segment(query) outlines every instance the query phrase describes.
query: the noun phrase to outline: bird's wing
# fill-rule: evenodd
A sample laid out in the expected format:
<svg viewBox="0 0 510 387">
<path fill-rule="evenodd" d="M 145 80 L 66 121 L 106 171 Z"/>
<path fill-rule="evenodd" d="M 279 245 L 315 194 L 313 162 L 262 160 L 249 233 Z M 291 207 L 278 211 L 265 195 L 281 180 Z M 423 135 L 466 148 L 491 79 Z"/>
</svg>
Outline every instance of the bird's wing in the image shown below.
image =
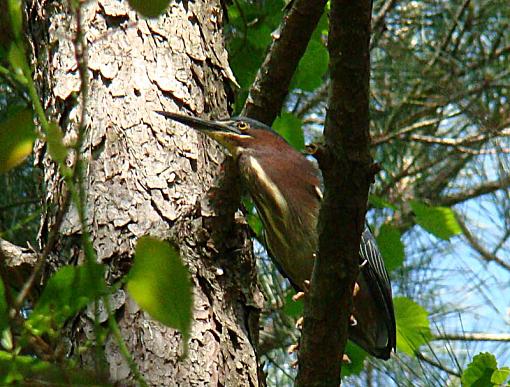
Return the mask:
<svg viewBox="0 0 510 387">
<path fill-rule="evenodd" d="M 367 225 L 361 236 L 360 250 L 360 254 L 362 265 L 361 271 L 367 279 L 371 289 L 372 295 L 375 300 L 379 300 L 380 305 L 384 310 L 386 317 L 386 323 L 388 330 L 389 340 L 388 345 L 391 349 L 395 349 L 396 341 L 396 325 L 395 321 L 391 287 L 390 280 L 381 255 L 376 243 L 375 239 Z"/>
</svg>

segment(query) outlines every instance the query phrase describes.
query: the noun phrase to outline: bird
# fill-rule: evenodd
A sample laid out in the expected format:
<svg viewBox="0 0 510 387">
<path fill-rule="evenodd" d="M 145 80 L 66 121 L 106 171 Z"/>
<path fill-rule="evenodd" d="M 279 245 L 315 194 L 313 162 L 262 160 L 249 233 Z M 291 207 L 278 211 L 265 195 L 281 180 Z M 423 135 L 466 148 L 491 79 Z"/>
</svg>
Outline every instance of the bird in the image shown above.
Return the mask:
<svg viewBox="0 0 510 387">
<path fill-rule="evenodd" d="M 225 148 L 235 160 L 242 181 L 254 203 L 263 225 L 266 247 L 270 256 L 282 274 L 289 280 L 296 290 L 304 290 L 311 276 L 318 245 L 317 225 L 322 195 L 320 170 L 317 165 L 291 146 L 286 140 L 270 127 L 256 120 L 245 117 L 236 117 L 220 120 L 207 120 L 172 112 L 156 111 L 156 113 L 190 127 L 209 136 Z M 373 356 L 387 361 L 396 347 L 396 326 L 390 280 L 375 239 L 367 225 L 361 235 L 359 254 L 360 271 L 353 295 L 353 308 L 348 338 Z"/>
</svg>

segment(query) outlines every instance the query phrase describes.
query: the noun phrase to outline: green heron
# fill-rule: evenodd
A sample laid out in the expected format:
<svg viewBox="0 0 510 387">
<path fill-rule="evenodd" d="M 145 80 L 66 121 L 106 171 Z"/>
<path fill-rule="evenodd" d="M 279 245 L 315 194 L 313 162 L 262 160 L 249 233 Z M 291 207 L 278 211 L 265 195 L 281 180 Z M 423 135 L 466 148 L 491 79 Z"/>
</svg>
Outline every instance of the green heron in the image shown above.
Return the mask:
<svg viewBox="0 0 510 387">
<path fill-rule="evenodd" d="M 214 121 L 200 119 L 169 112 L 156 112 L 206 134 L 225 147 L 236 161 L 242 179 L 254 202 L 263 224 L 268 252 L 284 276 L 288 278 L 296 289 L 303 290 L 305 282 L 310 279 L 313 268 L 313 258 L 318 248 L 317 221 L 322 197 L 320 171 L 316 165 L 291 146 L 271 128 L 255 120 L 243 117 Z M 396 329 L 390 281 L 375 240 L 367 226 L 361 237 L 360 254 L 360 273 L 353 299 L 353 317 L 349 332 L 349 338 L 374 356 L 383 359 L 388 359 L 396 344 Z"/>
</svg>

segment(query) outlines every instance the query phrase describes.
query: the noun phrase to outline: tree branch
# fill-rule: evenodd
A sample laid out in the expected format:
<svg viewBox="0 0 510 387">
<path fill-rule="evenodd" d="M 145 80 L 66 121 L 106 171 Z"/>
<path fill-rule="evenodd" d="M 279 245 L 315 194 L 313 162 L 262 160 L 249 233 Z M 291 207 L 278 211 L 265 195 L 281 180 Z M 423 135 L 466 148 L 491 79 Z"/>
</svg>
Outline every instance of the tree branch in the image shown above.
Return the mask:
<svg viewBox="0 0 510 387">
<path fill-rule="evenodd" d="M 0 257 L 5 265 L 5 266 L 10 267 L 15 267 L 20 266 L 25 264 L 31 266 L 35 266 L 37 259 L 37 254 L 30 250 L 31 249 L 21 247 L 13 244 L 5 240 L 0 239 Z"/>
<path fill-rule="evenodd" d="M 348 323 L 352 308 L 352 290 L 358 274 L 360 236 L 363 229 L 369 186 L 374 177 L 371 173 L 372 159 L 369 152 L 369 51 L 371 8 L 371 0 L 354 1 L 338 0 L 331 2 L 329 42 L 331 84 L 325 131 L 325 146 L 319 148 L 316 154 L 324 177 L 325 191 L 319 218 L 319 253 L 315 261 L 310 291 L 305 300 L 304 322 L 299 357 L 299 370 L 295 386 L 337 386 L 340 382 L 341 360 L 348 334 Z"/>
<path fill-rule="evenodd" d="M 385 29 L 385 20 L 387 15 L 394 7 L 398 0 L 387 0 L 382 6 L 379 11 L 374 17 L 372 21 L 372 33 L 373 35 L 372 40 L 370 43 L 370 49 L 372 50 L 377 44 Z"/>
<path fill-rule="evenodd" d="M 484 246 L 482 246 L 468 228 L 463 219 L 459 216 L 457 216 L 457 220 L 462 230 L 464 235 L 470 244 L 472 248 L 480 254 L 481 258 L 488 262 L 494 262 L 498 264 L 505 269 L 510 270 L 510 263 L 503 260 L 496 255 L 487 250 Z"/>
<path fill-rule="evenodd" d="M 510 334 L 501 333 L 497 333 L 471 332 L 472 333 L 466 332 L 462 333 L 445 333 L 439 334 L 434 336 L 433 340 L 443 340 L 466 341 L 480 341 L 503 342 L 510 342 Z"/>
<path fill-rule="evenodd" d="M 479 196 L 491 193 L 501 189 L 508 188 L 510 185 L 510 176 L 496 181 L 488 181 L 481 184 L 475 187 L 470 188 L 458 193 L 442 197 L 438 201 L 439 204 L 445 206 L 452 206 L 459 203 L 475 198 Z"/>
<path fill-rule="evenodd" d="M 433 366 L 442 370 L 448 374 L 459 378 L 461 377 L 461 373 L 457 371 L 451 369 L 443 365 L 439 362 L 435 360 L 429 358 L 424 355 L 420 352 L 416 353 L 417 358 Z"/>
<path fill-rule="evenodd" d="M 270 126 L 281 110 L 284 99 L 287 94 L 290 83 L 299 62 L 305 51 L 311 36 L 323 12 L 326 0 L 294 0 L 292 5 L 277 32 L 273 33 L 273 41 L 266 57 L 258 72 L 255 80 L 252 85 L 241 115 L 256 119 Z"/>
</svg>

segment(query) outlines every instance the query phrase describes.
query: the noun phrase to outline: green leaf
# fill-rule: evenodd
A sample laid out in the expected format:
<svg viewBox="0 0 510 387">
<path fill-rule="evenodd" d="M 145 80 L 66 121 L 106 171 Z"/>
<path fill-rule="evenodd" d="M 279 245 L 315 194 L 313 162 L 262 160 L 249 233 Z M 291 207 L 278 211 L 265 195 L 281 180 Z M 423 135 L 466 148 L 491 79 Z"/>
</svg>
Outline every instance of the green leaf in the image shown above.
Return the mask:
<svg viewBox="0 0 510 387">
<path fill-rule="evenodd" d="M 0 282 L 0 334 L 8 325 L 8 308 L 5 297 L 5 285 L 1 279 Z"/>
<path fill-rule="evenodd" d="M 419 305 L 407 298 L 403 297 L 396 297 L 394 300 L 394 304 L 396 320 L 397 336 L 397 349 L 409 355 L 413 356 L 420 346 L 430 341 L 432 337 L 428 317 L 428 313 Z"/>
<path fill-rule="evenodd" d="M 396 206 L 382 198 L 372 194 L 370 195 L 369 196 L 369 202 L 373 207 L 381 209 L 385 208 L 389 208 L 393 210 L 397 210 Z"/>
<path fill-rule="evenodd" d="M 359 375 L 364 369 L 364 361 L 367 356 L 367 354 L 364 350 L 354 343 L 350 341 L 348 341 L 346 346 L 345 353 L 350 359 L 350 363 L 344 364 L 342 366 L 342 376 Z"/>
<path fill-rule="evenodd" d="M 248 42 L 256 48 L 265 50 L 270 44 L 272 40 L 271 35 L 271 30 L 269 26 L 265 24 L 260 24 L 255 28 L 251 28 L 248 33 Z"/>
<path fill-rule="evenodd" d="M 31 154 L 34 141 L 36 137 L 34 128 L 33 115 L 31 109 L 23 109 L 9 115 L 7 119 L 0 123 L 0 173 L 8 171 L 21 163 Z"/>
<path fill-rule="evenodd" d="M 128 2 L 133 9 L 145 17 L 152 18 L 158 17 L 160 15 L 165 11 L 169 4 L 169 0 L 153 0 L 149 1 L 139 0 L 128 0 Z"/>
<path fill-rule="evenodd" d="M 283 312 L 287 315 L 294 318 L 298 318 L 303 315 L 303 304 L 302 300 L 294 301 L 292 298 L 295 293 L 295 292 L 291 290 L 289 291 L 288 291 L 285 297 L 285 303 L 283 308 Z"/>
<path fill-rule="evenodd" d="M 403 243 L 401 241 L 401 232 L 396 228 L 388 224 L 383 224 L 380 229 L 376 239 L 385 263 L 387 270 L 391 271 L 402 265 L 405 256 Z"/>
<path fill-rule="evenodd" d="M 70 385 L 83 386 L 109 386 L 106 375 L 100 376 L 82 369 L 69 366 L 68 367 L 49 363 L 32 356 L 22 356 L 0 351 L 0 383 L 2 386 L 9 385 L 43 385 L 66 386 Z M 23 382 L 27 379 L 31 380 L 26 384 Z M 18 382 L 20 384 L 12 384 Z"/>
<path fill-rule="evenodd" d="M 491 381 L 492 375 L 497 369 L 497 362 L 495 357 L 493 354 L 485 352 L 486 353 L 481 353 L 475 356 L 472 361 L 463 372 L 461 379 L 462 385 L 465 387 L 489 387 L 494 385 Z M 495 378 L 499 378 L 498 374 Z"/>
<path fill-rule="evenodd" d="M 60 164 L 64 163 L 67 156 L 67 149 L 63 143 L 63 135 L 61 130 L 57 123 L 51 122 L 48 128 L 47 139 L 48 149 L 51 156 L 54 161 Z"/>
<path fill-rule="evenodd" d="M 20 45 L 16 42 L 11 42 L 8 52 L 7 57 L 10 64 L 15 74 L 17 80 L 26 85 L 25 71 L 27 68 L 26 57 L 24 47 Z"/>
<path fill-rule="evenodd" d="M 260 218 L 258 214 L 259 213 L 249 213 L 247 216 L 247 220 L 249 225 L 259 240 L 262 238 L 263 226 Z"/>
<path fill-rule="evenodd" d="M 286 139 L 294 148 L 300 151 L 304 149 L 304 135 L 302 127 L 302 120 L 301 120 L 292 114 L 287 112 L 284 112 L 276 119 L 273 125 L 273 129 Z"/>
<path fill-rule="evenodd" d="M 461 234 L 462 231 L 455 217 L 454 211 L 446 207 L 436 207 L 430 206 L 418 201 L 411 201 L 410 204 L 412 209 L 416 216 L 416 222 L 426 230 L 440 239 L 447 240 L 455 235 Z"/>
<path fill-rule="evenodd" d="M 183 264 L 177 251 L 167 243 L 152 237 L 143 237 L 138 240 L 135 252 L 135 256 L 133 265 L 128 276 L 127 288 L 130 294 L 137 303 L 155 319 L 168 326 L 179 330 L 183 336 L 186 351 L 192 316 L 192 294 L 191 283 L 187 269 Z"/>
<path fill-rule="evenodd" d="M 22 32 L 22 24 L 23 26 L 22 17 L 22 12 L 21 8 L 22 2 L 21 0 L 8 0 L 8 9 L 9 19 L 11 27 L 12 32 L 16 40 L 20 39 Z"/>
<path fill-rule="evenodd" d="M 508 367 L 503 367 L 494 371 L 494 372 L 491 377 L 491 382 L 497 385 L 501 385 L 505 383 L 507 381 L 510 376 L 510 368 Z"/>
<path fill-rule="evenodd" d="M 328 68 L 329 56 L 328 51 L 320 41 L 316 40 L 311 40 L 305 53 L 300 61 L 295 75 L 293 81 L 293 87 L 308 91 L 312 91 L 322 84 L 324 80 L 323 78 Z"/>
<path fill-rule="evenodd" d="M 66 320 L 83 308 L 92 301 L 103 295 L 107 295 L 108 291 L 104 278 L 105 265 L 94 263 L 89 263 L 83 266 L 65 266 L 55 273 L 49 280 L 43 292 L 27 322 L 27 327 L 35 334 L 50 333 L 54 333 L 54 329 L 62 327 Z"/>
</svg>

